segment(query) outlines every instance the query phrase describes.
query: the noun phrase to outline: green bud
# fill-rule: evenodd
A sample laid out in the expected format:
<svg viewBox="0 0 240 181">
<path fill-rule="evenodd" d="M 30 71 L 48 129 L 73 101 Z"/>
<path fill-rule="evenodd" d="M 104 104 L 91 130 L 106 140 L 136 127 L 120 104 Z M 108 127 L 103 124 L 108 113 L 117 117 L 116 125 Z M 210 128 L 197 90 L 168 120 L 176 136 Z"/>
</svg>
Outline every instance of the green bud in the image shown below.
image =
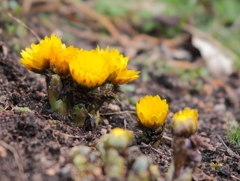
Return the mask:
<svg viewBox="0 0 240 181">
<path fill-rule="evenodd" d="M 148 158 L 146 156 L 142 155 L 138 157 L 134 163 L 132 168 L 133 168 L 134 171 L 140 172 L 144 170 L 148 169 L 150 162 Z"/>
<path fill-rule="evenodd" d="M 88 111 L 87 110 L 83 104 L 77 104 L 79 105 L 75 105 L 72 110 L 73 116 L 73 121 L 75 125 L 80 126 L 84 125 L 84 123 L 88 115 Z"/>
<path fill-rule="evenodd" d="M 87 159 L 85 155 L 78 154 L 80 155 L 76 155 L 73 159 L 73 163 L 77 166 L 78 170 L 83 170 L 84 166 L 85 168 L 87 164 Z"/>
<path fill-rule="evenodd" d="M 133 138 L 133 135 L 131 131 L 123 130 L 125 129 L 115 128 L 109 133 L 108 138 L 106 143 L 106 147 L 112 147 L 116 149 L 121 152 L 125 150 L 132 142 Z"/>
<path fill-rule="evenodd" d="M 95 148 L 99 151 L 102 161 L 105 162 L 106 158 L 107 151 L 105 147 L 105 145 L 108 139 L 109 134 L 108 134 L 101 136 L 100 139 L 99 139 L 96 141 L 94 143 Z"/>
<path fill-rule="evenodd" d="M 175 168 L 174 161 L 172 161 L 168 169 L 168 171 L 166 175 L 165 176 L 166 179 L 171 180 L 172 180 L 174 176 L 174 172 Z"/>
<path fill-rule="evenodd" d="M 110 149 L 107 153 L 106 161 L 104 165 L 104 169 L 106 173 L 107 176 L 120 179 L 123 179 L 125 174 L 124 163 L 124 158 L 119 155 L 118 151 L 114 149 Z"/>
<path fill-rule="evenodd" d="M 90 153 L 91 149 L 90 147 L 79 145 L 81 146 L 76 146 L 72 148 L 70 152 L 70 156 L 74 157 L 75 156 L 78 154 L 82 154 L 87 155 Z"/>
<path fill-rule="evenodd" d="M 94 126 L 95 130 L 98 126 L 100 120 L 100 116 L 99 111 L 94 112 L 96 111 L 91 111 L 90 114 L 91 116 L 90 121 L 93 128 Z"/>
<path fill-rule="evenodd" d="M 145 181 L 149 181 L 150 179 L 150 173 L 148 169 L 150 164 L 150 160 L 144 155 L 142 155 L 138 157 L 137 158 L 134 163 L 130 172 L 129 173 L 127 180 L 130 181 L 134 181 L 138 180 Z"/>
<path fill-rule="evenodd" d="M 54 106 L 56 101 L 59 99 L 59 95 L 57 91 L 53 88 L 49 86 L 48 87 L 47 89 L 48 93 L 48 97 L 51 108 L 54 110 Z"/>
<path fill-rule="evenodd" d="M 50 82 L 49 80 L 49 86 L 53 88 L 58 91 L 61 91 L 63 86 L 62 83 L 60 76 L 56 74 L 52 74 L 54 75 L 50 75 L 49 78 Z"/>
<path fill-rule="evenodd" d="M 57 102 L 59 100 L 59 96 L 62 88 L 63 87 L 61 79 L 59 75 L 54 74 L 52 75 L 47 76 L 47 85 L 48 97 L 51 108 L 54 110 L 55 102 Z"/>
<path fill-rule="evenodd" d="M 61 115 L 66 116 L 68 112 L 67 110 L 67 106 L 66 102 L 65 102 L 60 99 L 61 100 L 56 101 L 54 104 L 53 108 L 52 109 L 56 111 L 61 114 Z"/>
<path fill-rule="evenodd" d="M 96 177 L 97 179 L 99 175 L 102 175 L 101 171 L 102 169 L 102 161 L 101 161 L 99 156 L 100 156 L 99 152 L 98 152 L 91 148 L 86 146 L 80 145 L 81 146 L 76 146 L 71 149 L 70 151 L 70 155 L 72 158 L 73 162 L 77 169 L 77 171 L 74 176 L 75 178 L 75 180 L 96 180 Z"/>
<path fill-rule="evenodd" d="M 157 165 L 150 165 L 149 169 L 150 173 L 153 178 L 159 178 L 160 177 L 160 173 Z"/>
<path fill-rule="evenodd" d="M 160 173 L 157 165 L 152 165 L 151 161 L 148 157 L 144 155 L 140 155 L 140 156 L 136 158 L 135 162 L 134 162 L 130 171 L 128 175 L 127 181 L 134 181 L 139 180 L 143 181 L 156 180 L 160 177 Z"/>
</svg>

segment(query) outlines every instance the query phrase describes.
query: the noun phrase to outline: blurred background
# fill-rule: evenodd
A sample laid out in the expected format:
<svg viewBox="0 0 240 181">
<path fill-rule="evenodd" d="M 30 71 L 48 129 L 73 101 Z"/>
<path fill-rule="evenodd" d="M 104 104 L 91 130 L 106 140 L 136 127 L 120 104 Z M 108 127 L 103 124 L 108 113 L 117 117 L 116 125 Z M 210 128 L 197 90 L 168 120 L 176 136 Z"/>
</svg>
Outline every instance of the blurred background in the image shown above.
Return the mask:
<svg viewBox="0 0 240 181">
<path fill-rule="evenodd" d="M 130 64 L 135 66 L 144 67 L 156 74 L 162 74 L 166 72 L 177 74 L 183 81 L 193 77 L 213 75 L 214 76 L 231 75 L 240 69 L 239 57 L 240 53 L 240 48 L 239 44 L 240 36 L 240 4 L 238 0 L 160 0 L 52 0 L 2 0 L 0 7 L 0 37 L 7 45 L 10 51 L 16 58 L 20 58 L 19 52 L 27 47 L 32 43 L 38 43 L 40 39 L 53 33 L 61 37 L 63 42 L 68 46 L 73 45 L 79 48 L 90 49 L 95 48 L 98 44 L 102 49 L 109 45 L 113 48 L 117 48 L 126 56 L 130 56 Z M 143 79 L 149 79 L 148 75 L 143 72 Z"/>
</svg>

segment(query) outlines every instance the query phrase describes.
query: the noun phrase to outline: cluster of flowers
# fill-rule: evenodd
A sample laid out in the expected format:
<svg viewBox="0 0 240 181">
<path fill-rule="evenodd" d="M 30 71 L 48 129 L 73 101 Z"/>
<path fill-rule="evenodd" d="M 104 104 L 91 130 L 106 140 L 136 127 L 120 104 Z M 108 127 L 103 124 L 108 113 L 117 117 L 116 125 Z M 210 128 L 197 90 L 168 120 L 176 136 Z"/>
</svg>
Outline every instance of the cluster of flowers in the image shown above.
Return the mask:
<svg viewBox="0 0 240 181">
<path fill-rule="evenodd" d="M 171 121 L 171 129 L 173 137 L 172 141 L 173 149 L 173 159 L 168 170 L 168 171 L 163 180 L 177 180 L 192 181 L 192 175 L 197 165 L 201 160 L 201 155 L 198 150 L 200 148 L 211 149 L 211 146 L 203 142 L 203 140 L 196 133 L 198 126 L 198 109 L 191 109 L 186 107 L 182 110 L 174 114 L 173 115 Z M 148 96 L 139 99 L 141 100 L 136 105 L 137 115 L 139 119 L 139 123 L 138 127 L 143 130 L 138 138 L 138 142 L 143 142 L 151 144 L 155 147 L 158 147 L 162 137 L 165 130 L 165 124 L 167 115 L 169 110 L 168 105 L 166 100 L 162 100 L 158 95 L 154 97 Z"/>
<path fill-rule="evenodd" d="M 110 51 L 108 46 L 105 50 L 98 48 L 89 51 L 76 48 L 72 46 L 68 47 L 62 43 L 60 38 L 52 34 L 51 37 L 46 37 L 37 44 L 32 44 L 31 49 L 27 48 L 21 52 L 22 57 L 21 62 L 31 71 L 45 75 L 47 85 L 49 101 L 53 110 L 57 111 L 63 115 L 71 114 L 75 124 L 86 126 L 86 121 L 88 117 L 92 126 L 97 126 L 99 119 L 99 109 L 106 100 L 116 99 L 116 95 L 120 90 L 119 85 L 125 84 L 139 77 L 139 71 L 127 70 L 128 57 L 124 57 L 119 51 L 114 49 Z M 198 156 L 197 148 L 206 147 L 195 134 L 198 126 L 198 110 L 194 109 L 187 108 L 172 115 L 171 125 L 174 147 L 174 159 L 170 167 L 169 172 L 166 177 L 170 180 L 178 179 L 181 180 L 190 180 L 196 164 L 191 164 L 199 162 L 201 157 Z M 137 136 L 137 141 L 151 144 L 155 147 L 158 146 L 165 130 L 165 123 L 169 108 L 167 101 L 159 96 L 152 97 L 147 95 L 136 104 L 136 110 L 139 121 L 137 127 L 142 130 L 142 134 Z M 131 132 L 120 129 L 115 129 L 107 136 L 102 139 L 97 146 L 101 151 L 103 145 L 110 150 L 115 147 L 114 155 L 109 152 L 110 162 L 119 165 L 118 160 L 121 162 L 120 172 L 108 172 L 122 179 L 122 174 L 121 170 L 124 170 L 123 158 L 120 156 L 116 163 L 112 162 L 112 157 L 117 158 L 122 151 L 127 149 L 132 141 L 133 136 Z M 157 171 L 154 166 L 149 165 L 146 178 L 155 173 L 151 171 L 150 167 Z M 135 178 L 136 171 L 133 171 L 131 177 Z M 90 154 L 90 149 L 86 148 Z M 103 160 L 109 161 L 105 157 Z M 106 170 L 111 170 L 107 166 Z"/>
<path fill-rule="evenodd" d="M 72 46 L 66 47 L 66 45 L 62 43 L 60 38 L 52 34 L 51 37 L 45 37 L 43 41 L 42 39 L 39 44 L 32 44 L 31 49 L 27 48 L 21 52 L 22 57 L 21 62 L 30 70 L 34 72 L 43 74 L 47 71 L 63 76 L 71 76 L 74 81 L 83 86 L 88 88 L 92 88 L 100 86 L 104 83 L 108 82 L 119 85 L 125 84 L 139 77 L 138 74 L 140 73 L 133 70 L 128 70 L 127 67 L 129 57 L 124 57 L 118 50 L 114 49 L 110 51 L 108 47 L 104 50 L 98 47 L 94 50 L 86 51 L 88 50 L 79 49 Z"/>
<path fill-rule="evenodd" d="M 62 42 L 60 38 L 53 34 L 49 37 L 46 37 L 37 44 L 32 44 L 31 49 L 27 48 L 21 52 L 22 57 L 21 62 L 31 71 L 46 75 L 48 78 L 47 84 L 50 101 L 53 93 L 56 94 L 58 89 L 58 94 L 54 100 L 56 103 L 59 99 L 63 100 L 67 96 L 58 96 L 70 91 L 72 95 L 75 92 L 70 90 L 75 90 L 72 83 L 69 89 L 69 81 L 65 81 L 66 77 L 69 78 L 79 86 L 81 87 L 81 92 L 87 93 L 82 90 L 92 90 L 105 84 L 122 85 L 134 80 L 139 77 L 139 71 L 129 70 L 127 68 L 129 58 L 122 55 L 115 49 L 109 51 L 109 46 L 104 50 L 98 47 L 94 50 L 89 51 L 76 48 L 73 46 L 66 47 Z M 153 96 L 146 96 L 145 98 L 141 98 L 139 103 L 136 104 L 136 110 L 141 126 L 151 131 L 158 130 L 157 133 L 162 132 L 169 109 L 168 105 L 166 100 L 162 100 L 159 96 L 151 97 Z M 174 114 L 172 123 L 174 127 L 186 127 L 186 121 L 189 125 L 188 133 L 193 133 L 197 127 L 197 110 L 190 110 L 189 108 L 185 108 L 184 110 Z M 82 96 L 78 96 L 79 100 L 71 102 L 74 106 L 80 103 L 87 104 L 86 100 L 82 100 Z M 182 130 L 174 129 L 176 133 Z M 86 114 L 91 111 L 87 108 Z M 107 92 L 105 86 L 103 91 Z M 93 93 L 88 91 L 88 95 Z M 51 75 L 57 75 L 57 78 Z M 102 97 L 97 97 L 97 99 L 101 99 Z"/>
<path fill-rule="evenodd" d="M 30 71 L 42 74 L 46 76 L 46 80 L 49 102 L 52 109 L 65 116 L 71 115 L 75 124 L 79 126 L 82 125 L 86 125 L 87 118 L 91 119 L 91 126 L 96 127 L 99 120 L 99 110 L 105 101 L 117 99 L 117 93 L 121 91 L 119 85 L 125 84 L 139 77 L 139 71 L 129 70 L 127 67 L 129 58 L 122 55 L 117 49 L 109 50 L 109 46 L 104 50 L 98 47 L 95 49 L 90 51 L 76 48 L 72 46 L 67 47 L 62 42 L 60 38 L 53 34 L 49 37 L 46 37 L 37 44 L 32 44 L 31 49 L 27 48 L 21 52 L 22 57 L 21 61 Z"/>
</svg>

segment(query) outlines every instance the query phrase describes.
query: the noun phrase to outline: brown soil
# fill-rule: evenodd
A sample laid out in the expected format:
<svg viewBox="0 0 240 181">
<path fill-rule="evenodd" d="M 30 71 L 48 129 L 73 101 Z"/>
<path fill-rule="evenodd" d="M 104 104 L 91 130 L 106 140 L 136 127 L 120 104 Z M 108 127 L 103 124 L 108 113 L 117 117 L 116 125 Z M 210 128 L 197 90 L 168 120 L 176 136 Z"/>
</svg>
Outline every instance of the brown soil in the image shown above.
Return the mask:
<svg viewBox="0 0 240 181">
<path fill-rule="evenodd" d="M 105 133 L 116 127 L 125 128 L 131 130 L 136 134 L 139 131 L 133 127 L 137 119 L 135 114 L 130 112 L 132 107 L 127 98 L 131 97 L 137 100 L 147 94 L 152 95 L 158 95 L 168 100 L 170 107 L 170 111 L 168 119 L 168 124 L 172 114 L 186 107 L 197 108 L 199 111 L 199 125 L 198 134 L 205 138 L 205 141 L 213 146 L 215 150 L 200 150 L 202 157 L 202 161 L 198 168 L 197 173 L 201 172 L 200 176 L 195 173 L 194 180 L 236 180 L 240 178 L 240 160 L 229 154 L 216 135 L 220 135 L 228 147 L 237 154 L 240 155 L 240 148 L 230 142 L 226 137 L 226 131 L 229 117 L 235 118 L 239 123 L 240 117 L 239 105 L 240 89 L 239 78 L 237 74 L 230 77 L 221 77 L 221 79 L 213 79 L 207 78 L 203 79 L 204 85 L 202 90 L 198 91 L 191 87 L 182 85 L 178 82 L 174 82 L 175 78 L 172 74 L 165 74 L 158 76 L 151 73 L 147 73 L 151 79 L 144 82 L 140 78 L 130 84 L 135 88 L 133 92 L 125 92 L 121 102 L 106 103 L 101 110 L 101 119 L 99 127 L 95 130 L 90 131 L 86 131 L 74 125 L 69 118 L 65 118 L 51 110 L 48 101 L 47 97 L 44 77 L 30 72 L 24 67 L 20 65 L 18 59 L 14 59 L 10 54 L 5 54 L 3 41 L 1 42 L 0 51 L 0 106 L 9 112 L 7 113 L 0 112 L 0 181 L 20 181 L 24 180 L 33 181 L 49 180 L 54 181 L 62 181 L 73 180 L 71 169 L 74 166 L 69 156 L 69 152 L 72 147 L 78 145 L 82 145 L 91 146 L 93 141 Z M 155 150 L 148 146 L 144 146 L 140 147 L 142 152 L 153 160 L 159 167 L 160 171 L 165 174 L 172 159 L 172 144 L 170 130 L 168 129 L 159 147 Z M 211 163 L 220 163 L 223 165 L 220 169 L 216 170 L 211 167 Z M 21 107 L 28 107 L 32 112 L 25 112 L 15 109 L 16 106 Z M 118 112 L 125 111 L 124 113 Z"/>
</svg>

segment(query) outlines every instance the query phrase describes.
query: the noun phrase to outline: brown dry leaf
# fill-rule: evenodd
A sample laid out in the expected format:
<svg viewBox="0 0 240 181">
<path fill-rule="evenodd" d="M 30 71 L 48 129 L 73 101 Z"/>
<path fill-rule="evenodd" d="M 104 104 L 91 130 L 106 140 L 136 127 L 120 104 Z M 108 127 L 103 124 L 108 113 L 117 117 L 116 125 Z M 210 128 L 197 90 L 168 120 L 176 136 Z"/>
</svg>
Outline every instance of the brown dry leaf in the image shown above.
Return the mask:
<svg viewBox="0 0 240 181">
<path fill-rule="evenodd" d="M 195 181 L 217 181 L 217 179 L 212 177 L 205 174 L 201 169 L 197 168 L 192 176 Z"/>
</svg>

